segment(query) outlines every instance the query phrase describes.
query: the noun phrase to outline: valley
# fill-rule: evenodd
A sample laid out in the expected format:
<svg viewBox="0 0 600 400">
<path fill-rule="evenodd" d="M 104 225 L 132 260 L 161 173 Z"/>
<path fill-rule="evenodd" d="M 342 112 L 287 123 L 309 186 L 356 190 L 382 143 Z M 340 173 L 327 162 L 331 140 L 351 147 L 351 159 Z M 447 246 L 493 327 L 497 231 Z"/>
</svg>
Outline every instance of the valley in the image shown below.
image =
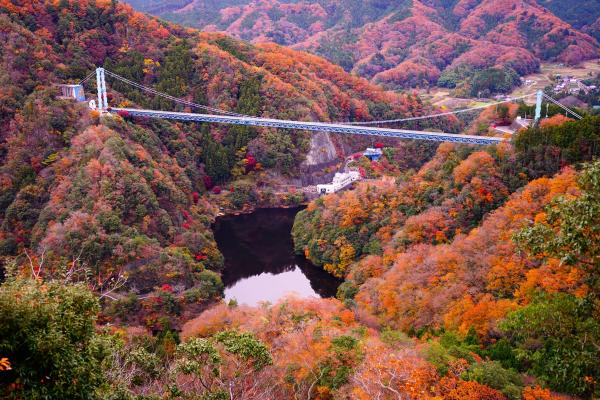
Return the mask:
<svg viewBox="0 0 600 400">
<path fill-rule="evenodd" d="M 505 95 L 510 98 L 516 98 L 533 93 L 539 90 L 543 90 L 554 85 L 556 80 L 549 78 L 557 75 L 564 76 L 568 76 L 581 81 L 592 79 L 600 73 L 600 63 L 596 60 L 583 62 L 576 67 L 570 67 L 563 64 L 542 63 L 539 72 L 522 77 L 523 84 L 515 88 L 509 93 Z M 466 97 L 453 97 L 454 91 L 450 89 L 435 86 L 417 90 L 419 97 L 436 107 L 449 110 L 458 110 L 481 106 L 493 103 L 497 100 L 491 98 L 487 99 L 481 99 Z M 522 99 L 526 103 L 532 106 L 535 102 L 535 96 Z"/>
<path fill-rule="evenodd" d="M 573 65 L 598 57 L 599 43 L 592 37 L 598 33 L 593 24 L 578 23 L 578 19 L 589 17 L 592 21 L 599 17 L 597 7 L 592 1 L 582 5 L 590 13 L 582 13 L 575 4 L 561 5 L 552 1 L 539 2 L 515 0 L 500 2 L 488 0 L 468 1 L 377 1 L 357 2 L 353 0 L 302 1 L 291 3 L 276 0 L 259 2 L 250 0 L 218 3 L 200 0 L 176 4 L 167 0 L 161 2 L 168 11 L 157 13 L 167 19 L 210 31 L 223 31 L 238 38 L 255 42 L 273 42 L 312 52 L 340 65 L 346 70 L 392 89 L 441 85 L 453 88 L 459 87 L 463 92 L 476 94 L 479 89 L 470 87 L 471 79 L 481 70 L 496 68 L 503 72 L 507 85 L 505 92 L 515 86 L 512 75 L 522 76 L 537 72 L 541 62 L 559 62 Z M 551 13 L 552 10 L 568 16 L 575 27 L 564 22 Z M 138 4 L 142 10 L 152 10 L 147 6 Z M 586 28 L 585 33 L 578 28 Z"/>
<path fill-rule="evenodd" d="M 547 0 L 413 0 L 409 1 L 151 0 L 0 0 L 0 397 L 8 399 L 163 400 L 371 400 L 591 400 L 600 397 L 600 114 L 600 72 L 595 1 L 582 1 L 580 6 Z"/>
<path fill-rule="evenodd" d="M 559 64 L 542 64 L 539 73 L 525 76 L 524 79 L 535 83 L 515 89 L 510 95 L 516 97 L 530 91 L 541 90 L 549 86 L 552 86 L 555 81 L 550 79 L 551 76 L 568 76 L 580 80 L 585 80 L 592 79 L 600 73 L 600 62 L 596 61 L 588 61 L 577 67 L 571 67 Z"/>
</svg>

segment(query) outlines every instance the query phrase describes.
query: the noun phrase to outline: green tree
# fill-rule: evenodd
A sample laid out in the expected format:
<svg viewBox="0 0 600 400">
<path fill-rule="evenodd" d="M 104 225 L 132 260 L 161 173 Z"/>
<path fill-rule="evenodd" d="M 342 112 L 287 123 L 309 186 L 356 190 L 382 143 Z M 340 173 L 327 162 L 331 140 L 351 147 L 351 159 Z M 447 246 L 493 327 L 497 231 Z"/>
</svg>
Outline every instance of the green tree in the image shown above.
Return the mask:
<svg viewBox="0 0 600 400">
<path fill-rule="evenodd" d="M 511 369 L 505 369 L 499 362 L 493 361 L 484 361 L 475 364 L 470 367 L 468 371 L 463 374 L 462 378 L 467 380 L 474 381 L 483 384 L 500 391 L 510 400 L 520 400 L 523 388 L 523 383 L 521 378 L 518 373 Z"/>
<path fill-rule="evenodd" d="M 510 314 L 506 320 L 501 323 L 501 328 L 508 336 L 515 347 L 516 356 L 531 373 L 545 381 L 552 389 L 589 398 L 599 394 L 595 384 L 600 378 L 600 323 L 597 304 L 589 298 L 580 299 L 568 294 L 561 293 L 552 295 L 543 295 L 526 307 Z"/>
<path fill-rule="evenodd" d="M 202 151 L 201 156 L 201 160 L 204 164 L 206 173 L 211 177 L 214 182 L 219 183 L 226 181 L 230 176 L 230 171 L 228 155 L 227 151 L 224 146 L 214 140 L 210 133 L 207 125 L 202 125 L 201 144 Z"/>
<path fill-rule="evenodd" d="M 516 86 L 520 83 L 519 75 L 511 68 L 490 68 L 476 72 L 472 78 L 471 87 L 471 95 L 484 97 L 494 93 L 506 93 Z"/>
<path fill-rule="evenodd" d="M 238 102 L 235 112 L 243 115 L 258 116 L 262 106 L 260 91 L 262 77 L 251 77 L 246 79 L 240 84 Z M 229 158 L 229 162 L 232 167 L 236 161 L 236 152 L 240 149 L 247 146 L 248 143 L 258 135 L 256 128 L 247 126 L 235 126 L 229 129 L 229 134 L 224 138 L 223 143 L 228 149 Z"/>
<path fill-rule="evenodd" d="M 584 273 L 585 282 L 589 288 L 587 296 L 579 298 L 567 293 L 541 294 L 528 306 L 509 315 L 501 326 L 516 348 L 515 355 L 532 373 L 543 379 L 554 389 L 589 398 L 599 394 L 596 384 L 600 379 L 600 305 L 598 297 L 600 286 L 600 213 L 600 160 L 584 166 L 579 179 L 581 195 L 574 199 L 559 198 L 547 207 L 545 221 L 537 223 L 515 235 L 515 240 L 521 248 L 533 256 L 542 259 L 550 258 L 559 259 L 562 263 L 580 268 Z"/>
<path fill-rule="evenodd" d="M 163 92 L 178 98 L 184 97 L 189 92 L 191 88 L 197 85 L 198 83 L 194 69 L 194 63 L 190 44 L 183 40 L 170 47 L 166 53 L 158 73 L 156 88 L 159 92 Z M 158 97 L 154 99 L 154 105 L 159 109 L 167 110 L 173 108 L 173 101 Z"/>
<path fill-rule="evenodd" d="M 527 169 L 530 178 L 536 178 L 542 176 L 549 176 L 558 172 L 564 163 L 574 164 L 584 162 L 588 162 L 600 156 L 600 117 L 587 117 L 578 121 L 570 121 L 558 126 L 544 127 L 534 127 L 524 130 L 517 135 L 514 140 L 519 162 Z"/>
<path fill-rule="evenodd" d="M 43 283 L 31 280 L 19 279 L 11 280 L 0 286 L 0 355 L 9 359 L 13 370 L 0 374 L 0 397 L 12 399 L 96 399 L 95 391 L 103 383 L 103 373 L 99 367 L 106 354 L 101 338 L 95 331 L 95 321 L 99 307 L 97 299 L 84 285 L 67 285 L 57 282 Z"/>
<path fill-rule="evenodd" d="M 191 396 L 199 396 L 203 399 L 224 399 L 244 397 L 244 392 L 250 388 L 256 393 L 258 387 L 263 386 L 260 390 L 265 394 L 274 385 L 260 373 L 265 371 L 265 367 L 272 365 L 272 358 L 267 347 L 250 333 L 242 333 L 235 331 L 223 331 L 209 338 L 193 338 L 179 345 L 177 349 L 177 357 L 175 371 L 177 375 L 182 374 L 188 376 L 195 384 L 174 388 L 175 392 L 184 393 Z"/>
<path fill-rule="evenodd" d="M 240 181 L 233 185 L 233 192 L 228 195 L 228 197 L 234 207 L 240 209 L 246 204 L 251 204 L 255 203 L 258 197 L 255 191 L 254 185 L 250 182 Z"/>
<path fill-rule="evenodd" d="M 319 364 L 320 373 L 320 377 L 318 381 L 319 385 L 335 390 L 339 389 L 343 385 L 347 383 L 353 369 L 363 357 L 363 352 L 359 340 L 351 336 L 345 335 L 334 337 L 331 341 L 331 346 L 328 352 L 330 354 Z"/>
<path fill-rule="evenodd" d="M 585 166 L 579 178 L 579 186 L 582 192 L 580 196 L 575 199 L 559 198 L 546 208 L 547 217 L 546 221 L 538 223 L 519 232 L 514 238 L 522 249 L 534 256 L 559 259 L 564 263 L 582 268 L 586 273 L 586 280 L 591 289 L 591 295 L 598 297 L 600 285 L 600 160 Z"/>
<path fill-rule="evenodd" d="M 117 61 L 108 57 L 104 65 L 106 69 L 119 75 L 127 79 L 137 82 L 143 82 L 145 77 L 144 68 L 144 55 L 137 51 L 132 51 Z M 112 89 L 124 95 L 128 100 L 145 107 L 150 107 L 147 94 L 127 84 L 112 78 L 110 84 Z"/>
</svg>

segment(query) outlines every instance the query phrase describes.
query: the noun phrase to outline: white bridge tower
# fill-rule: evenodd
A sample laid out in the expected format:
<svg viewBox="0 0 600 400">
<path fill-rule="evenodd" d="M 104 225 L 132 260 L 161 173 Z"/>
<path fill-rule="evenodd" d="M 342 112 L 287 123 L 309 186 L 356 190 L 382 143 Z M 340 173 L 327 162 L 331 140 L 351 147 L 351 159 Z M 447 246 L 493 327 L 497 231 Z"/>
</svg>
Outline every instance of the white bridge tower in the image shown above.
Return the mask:
<svg viewBox="0 0 600 400">
<path fill-rule="evenodd" d="M 106 111 L 108 107 L 107 97 L 107 93 L 105 77 L 105 72 L 104 68 L 96 68 L 96 75 L 98 98 L 98 103 L 97 107 L 100 112 Z"/>
<path fill-rule="evenodd" d="M 544 93 L 542 90 L 538 90 L 536 96 L 536 102 L 535 117 L 532 125 L 536 125 L 539 121 L 541 117 L 541 110 Z"/>
</svg>

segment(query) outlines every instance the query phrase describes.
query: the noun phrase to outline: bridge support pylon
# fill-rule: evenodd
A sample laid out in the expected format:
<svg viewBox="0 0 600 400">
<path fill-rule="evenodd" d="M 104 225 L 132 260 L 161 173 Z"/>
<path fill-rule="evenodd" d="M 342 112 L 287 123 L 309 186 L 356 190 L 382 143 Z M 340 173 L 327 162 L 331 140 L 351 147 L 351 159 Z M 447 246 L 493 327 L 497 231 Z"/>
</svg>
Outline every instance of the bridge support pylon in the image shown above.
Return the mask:
<svg viewBox="0 0 600 400">
<path fill-rule="evenodd" d="M 536 96 L 536 104 L 535 115 L 534 122 L 533 120 L 534 125 L 537 125 L 541 117 L 541 111 L 543 96 L 543 92 L 542 90 L 538 90 Z"/>
<path fill-rule="evenodd" d="M 100 67 L 96 69 L 97 86 L 98 98 L 98 110 L 103 113 L 108 108 L 107 95 L 105 76 L 105 69 Z"/>
</svg>

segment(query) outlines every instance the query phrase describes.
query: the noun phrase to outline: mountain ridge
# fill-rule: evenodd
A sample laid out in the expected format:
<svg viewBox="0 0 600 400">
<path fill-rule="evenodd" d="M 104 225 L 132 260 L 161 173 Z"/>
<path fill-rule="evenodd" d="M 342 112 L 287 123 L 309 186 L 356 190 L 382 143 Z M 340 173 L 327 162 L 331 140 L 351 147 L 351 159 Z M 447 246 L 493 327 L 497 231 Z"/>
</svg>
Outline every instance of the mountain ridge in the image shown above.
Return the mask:
<svg viewBox="0 0 600 400">
<path fill-rule="evenodd" d="M 209 31 L 223 31 L 241 39 L 256 42 L 272 41 L 323 56 L 347 70 L 392 89 L 437 84 L 440 78 L 463 66 L 478 70 L 495 67 L 511 69 L 522 75 L 537 71 L 541 61 L 553 61 L 574 64 L 600 56 L 600 44 L 591 36 L 597 33 L 594 23 L 579 24 L 589 35 L 572 27 L 535 1 L 510 0 L 502 3 L 486 0 L 440 1 L 436 0 L 376 1 L 358 2 L 351 0 L 323 0 L 316 2 L 301 1 L 290 3 L 278 0 L 232 0 L 217 5 L 209 0 L 194 0 L 179 8 L 168 0 L 160 4 L 170 6 L 168 13 L 157 13 L 162 17 Z M 572 21 L 581 15 L 572 16 L 573 7 L 559 7 L 557 2 L 543 2 Z"/>
</svg>

